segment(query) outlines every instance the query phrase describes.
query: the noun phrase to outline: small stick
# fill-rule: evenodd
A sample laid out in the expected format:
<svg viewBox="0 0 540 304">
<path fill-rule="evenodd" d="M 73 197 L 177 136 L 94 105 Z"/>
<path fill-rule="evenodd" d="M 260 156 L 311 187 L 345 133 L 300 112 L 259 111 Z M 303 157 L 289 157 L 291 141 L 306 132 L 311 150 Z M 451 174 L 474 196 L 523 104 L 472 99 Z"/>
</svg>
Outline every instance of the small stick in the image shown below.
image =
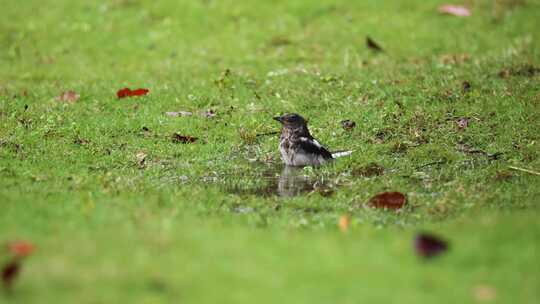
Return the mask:
<svg viewBox="0 0 540 304">
<path fill-rule="evenodd" d="M 515 170 L 524 172 L 535 175 L 539 175 L 540 177 L 540 172 L 538 172 L 531 170 L 517 167 L 513 166 L 509 166 L 509 168 Z"/>
</svg>

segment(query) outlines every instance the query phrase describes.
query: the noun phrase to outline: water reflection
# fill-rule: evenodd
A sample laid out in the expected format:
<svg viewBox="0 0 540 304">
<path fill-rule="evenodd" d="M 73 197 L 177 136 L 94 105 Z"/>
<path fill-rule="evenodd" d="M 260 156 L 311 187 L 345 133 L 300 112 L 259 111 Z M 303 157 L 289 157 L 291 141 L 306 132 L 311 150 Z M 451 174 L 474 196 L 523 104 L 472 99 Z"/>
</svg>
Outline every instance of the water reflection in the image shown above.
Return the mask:
<svg viewBox="0 0 540 304">
<path fill-rule="evenodd" d="M 228 185 L 224 187 L 227 192 L 239 195 L 253 195 L 266 197 L 273 196 L 292 197 L 302 195 L 308 195 L 316 192 L 324 196 L 332 195 L 333 191 L 333 187 L 329 182 L 325 182 L 323 178 L 318 178 L 307 176 L 302 168 L 286 166 L 280 172 L 274 168 L 269 168 L 250 177 L 245 175 L 243 180 L 241 179 L 234 182 L 229 181 Z"/>
</svg>

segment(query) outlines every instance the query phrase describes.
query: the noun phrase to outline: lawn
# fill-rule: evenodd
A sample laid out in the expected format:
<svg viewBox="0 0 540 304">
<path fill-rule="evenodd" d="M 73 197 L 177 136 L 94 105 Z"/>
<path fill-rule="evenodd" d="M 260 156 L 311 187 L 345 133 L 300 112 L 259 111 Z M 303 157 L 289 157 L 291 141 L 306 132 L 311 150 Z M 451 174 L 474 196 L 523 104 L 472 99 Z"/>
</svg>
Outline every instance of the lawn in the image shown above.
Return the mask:
<svg viewBox="0 0 540 304">
<path fill-rule="evenodd" d="M 24 1 L 4 0 L 0 29 L 0 247 L 0 264 L 10 258 L 4 244 L 21 239 L 35 244 L 34 254 L 24 260 L 19 278 L 0 292 L 0 303 L 512 303 L 540 302 L 540 207 L 540 0 L 464 1 L 473 14 L 467 18 L 440 14 L 437 10 L 442 1 L 168 1 L 113 0 L 109 1 Z M 293 111 L 307 117 L 313 135 L 331 150 L 354 150 L 353 154 L 322 167 L 286 171 L 279 157 L 276 115 Z M 450 249 L 433 259 L 424 259 L 415 252 L 413 240 L 423 231 L 447 240 Z M 407 205 L 398 211 L 371 208 L 368 199 L 384 191 L 399 191 L 407 196 Z M 117 98 L 118 89 L 149 89 L 145 96 Z M 385 50 L 377 51 L 365 45 L 367 35 Z M 356 128 L 342 128 L 342 120 L 355 121 Z M 350 218 L 350 225 L 337 225 L 344 217 Z"/>
</svg>

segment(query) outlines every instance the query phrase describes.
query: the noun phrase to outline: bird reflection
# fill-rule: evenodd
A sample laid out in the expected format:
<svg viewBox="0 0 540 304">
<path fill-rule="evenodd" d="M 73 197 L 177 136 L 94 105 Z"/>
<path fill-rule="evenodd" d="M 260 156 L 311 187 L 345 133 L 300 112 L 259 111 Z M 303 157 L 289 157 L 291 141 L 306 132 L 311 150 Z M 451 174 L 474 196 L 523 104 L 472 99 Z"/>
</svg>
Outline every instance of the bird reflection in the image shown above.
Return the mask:
<svg viewBox="0 0 540 304">
<path fill-rule="evenodd" d="M 282 171 L 279 177 L 277 189 L 278 196 L 290 197 L 299 195 L 306 192 L 312 191 L 314 188 L 314 184 L 312 184 L 308 177 L 302 174 L 302 168 L 289 166 L 285 166 Z"/>
</svg>

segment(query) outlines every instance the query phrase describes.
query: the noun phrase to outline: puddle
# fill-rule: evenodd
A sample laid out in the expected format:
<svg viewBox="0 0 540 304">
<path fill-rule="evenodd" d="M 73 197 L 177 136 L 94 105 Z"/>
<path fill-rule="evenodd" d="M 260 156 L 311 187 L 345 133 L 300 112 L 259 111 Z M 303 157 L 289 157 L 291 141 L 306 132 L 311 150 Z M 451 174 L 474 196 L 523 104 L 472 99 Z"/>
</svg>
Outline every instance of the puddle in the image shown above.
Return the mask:
<svg viewBox="0 0 540 304">
<path fill-rule="evenodd" d="M 313 193 L 317 193 L 323 196 L 329 196 L 333 194 L 336 184 L 331 182 L 331 180 L 320 177 L 309 177 L 302 168 L 290 167 L 286 166 L 284 167 L 267 167 L 262 170 L 253 169 L 254 172 L 250 174 L 241 174 L 224 178 L 222 188 L 224 192 L 240 195 L 252 195 L 264 197 L 278 196 L 285 197 L 292 197 L 302 195 L 309 195 Z"/>
</svg>

